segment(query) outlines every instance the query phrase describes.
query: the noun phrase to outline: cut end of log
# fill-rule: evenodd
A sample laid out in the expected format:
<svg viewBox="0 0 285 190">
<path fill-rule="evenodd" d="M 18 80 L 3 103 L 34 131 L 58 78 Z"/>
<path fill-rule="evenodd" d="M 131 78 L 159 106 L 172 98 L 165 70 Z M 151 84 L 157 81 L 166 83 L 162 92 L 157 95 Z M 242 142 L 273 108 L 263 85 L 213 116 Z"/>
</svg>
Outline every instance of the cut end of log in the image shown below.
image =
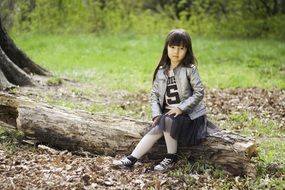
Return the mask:
<svg viewBox="0 0 285 190">
<path fill-rule="evenodd" d="M 257 147 L 255 141 L 256 140 L 250 140 L 247 142 L 236 142 L 233 147 L 234 147 L 234 149 L 240 150 L 244 150 L 245 154 L 247 155 L 244 155 L 248 158 L 254 157 L 257 156 L 258 152 L 257 151 Z"/>
</svg>

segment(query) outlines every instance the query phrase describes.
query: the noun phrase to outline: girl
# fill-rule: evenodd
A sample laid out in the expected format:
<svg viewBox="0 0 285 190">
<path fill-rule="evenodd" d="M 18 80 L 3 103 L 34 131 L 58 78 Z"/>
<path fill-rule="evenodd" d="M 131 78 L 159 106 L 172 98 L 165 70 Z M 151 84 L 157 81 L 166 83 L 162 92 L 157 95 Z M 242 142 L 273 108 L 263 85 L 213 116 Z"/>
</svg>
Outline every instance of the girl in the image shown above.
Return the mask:
<svg viewBox="0 0 285 190">
<path fill-rule="evenodd" d="M 167 148 L 167 154 L 163 160 L 153 168 L 160 171 L 170 168 L 177 159 L 177 146 L 180 144 L 185 146 L 194 145 L 201 142 L 207 136 L 207 129 L 206 108 L 202 101 L 204 94 L 204 88 L 197 70 L 196 64 L 196 60 L 193 53 L 191 39 L 188 33 L 182 29 L 173 29 L 167 36 L 161 59 L 157 67 L 154 72 L 153 79 L 153 85 L 151 93 L 151 106 L 153 122 L 152 129 L 144 136 L 130 155 L 121 160 L 115 160 L 112 164 L 128 167 L 133 166 L 139 158 L 149 151 L 156 141 L 157 142 L 163 135 L 165 140 Z"/>
</svg>

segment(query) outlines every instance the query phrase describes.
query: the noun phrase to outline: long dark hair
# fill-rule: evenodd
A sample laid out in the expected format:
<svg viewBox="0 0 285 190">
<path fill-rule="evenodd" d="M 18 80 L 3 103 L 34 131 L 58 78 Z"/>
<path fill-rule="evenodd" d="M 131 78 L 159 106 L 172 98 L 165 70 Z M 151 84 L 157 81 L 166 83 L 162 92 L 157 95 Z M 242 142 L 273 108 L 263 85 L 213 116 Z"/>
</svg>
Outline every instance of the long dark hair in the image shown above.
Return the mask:
<svg viewBox="0 0 285 190">
<path fill-rule="evenodd" d="M 167 47 L 172 45 L 179 46 L 181 45 L 187 48 L 187 51 L 185 56 L 179 65 L 181 65 L 181 64 L 186 67 L 190 67 L 192 65 L 196 65 L 197 63 L 197 61 L 195 57 L 194 56 L 192 48 L 192 44 L 190 36 L 184 29 L 172 29 L 168 34 L 166 38 L 164 48 L 162 54 L 162 56 L 154 72 L 153 77 L 153 82 L 155 79 L 155 77 L 159 68 L 162 66 L 166 71 L 170 68 L 170 60 L 168 56 Z"/>
</svg>

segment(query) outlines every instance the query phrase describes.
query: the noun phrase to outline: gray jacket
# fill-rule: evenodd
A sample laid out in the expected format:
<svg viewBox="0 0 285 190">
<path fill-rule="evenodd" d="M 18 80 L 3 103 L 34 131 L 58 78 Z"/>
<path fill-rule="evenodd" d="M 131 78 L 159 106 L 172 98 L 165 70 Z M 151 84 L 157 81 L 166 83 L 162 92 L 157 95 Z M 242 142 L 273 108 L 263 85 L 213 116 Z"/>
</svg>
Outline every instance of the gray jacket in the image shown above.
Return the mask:
<svg viewBox="0 0 285 190">
<path fill-rule="evenodd" d="M 184 113 L 188 114 L 192 120 L 206 114 L 206 108 L 202 100 L 204 95 L 204 87 L 201 81 L 197 68 L 194 65 L 190 68 L 182 66 L 178 66 L 174 69 L 174 73 L 175 79 L 177 85 L 180 101 L 181 101 L 178 107 Z M 150 98 L 151 102 L 152 116 L 154 118 L 157 116 L 162 115 L 162 111 L 164 99 L 167 83 L 167 76 L 164 72 L 164 68 L 160 67 L 156 75 L 153 85 Z"/>
</svg>

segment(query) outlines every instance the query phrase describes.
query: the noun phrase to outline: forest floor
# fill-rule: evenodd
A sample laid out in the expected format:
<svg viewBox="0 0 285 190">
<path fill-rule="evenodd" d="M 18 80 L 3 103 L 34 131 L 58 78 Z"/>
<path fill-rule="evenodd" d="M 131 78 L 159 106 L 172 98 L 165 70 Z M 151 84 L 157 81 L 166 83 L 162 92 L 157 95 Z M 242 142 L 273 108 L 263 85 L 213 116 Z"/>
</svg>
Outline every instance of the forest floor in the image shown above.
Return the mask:
<svg viewBox="0 0 285 190">
<path fill-rule="evenodd" d="M 285 139 L 285 90 L 268 90 L 257 88 L 244 88 L 242 89 L 206 89 L 205 101 L 208 108 L 209 116 L 218 126 L 255 138 L 259 146 L 261 155 L 255 159 L 259 174 L 255 179 L 244 176 L 229 176 L 209 165 L 203 164 L 190 164 L 184 159 L 180 160 L 174 168 L 163 173 L 153 171 L 154 161 L 145 160 L 136 164 L 133 169 L 123 169 L 112 166 L 113 157 L 98 155 L 94 156 L 86 155 L 77 155 L 66 150 L 56 150 L 44 145 L 34 146 L 21 144 L 3 135 L 0 136 L 0 189 L 272 189 L 284 189 L 285 173 L 284 165 Z M 48 103 L 52 105 L 70 107 L 74 109 L 82 109 L 93 112 L 108 113 L 120 115 L 126 115 L 145 120 L 149 120 L 148 99 L 148 92 L 138 92 L 132 94 L 126 91 L 113 91 L 111 94 L 108 90 L 95 87 L 91 84 L 80 84 L 76 82 L 63 80 L 56 85 L 46 85 L 47 81 L 41 86 L 36 88 L 26 87 L 12 90 L 12 93 L 24 95 L 34 100 Z M 262 142 L 277 143 L 270 146 L 262 145 Z M 276 152 L 270 150 L 277 144 Z M 124 155 L 118 155 L 118 159 Z M 268 154 L 272 154 L 269 159 Z"/>
</svg>

